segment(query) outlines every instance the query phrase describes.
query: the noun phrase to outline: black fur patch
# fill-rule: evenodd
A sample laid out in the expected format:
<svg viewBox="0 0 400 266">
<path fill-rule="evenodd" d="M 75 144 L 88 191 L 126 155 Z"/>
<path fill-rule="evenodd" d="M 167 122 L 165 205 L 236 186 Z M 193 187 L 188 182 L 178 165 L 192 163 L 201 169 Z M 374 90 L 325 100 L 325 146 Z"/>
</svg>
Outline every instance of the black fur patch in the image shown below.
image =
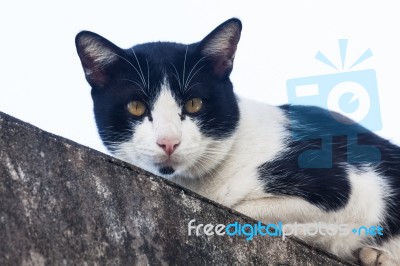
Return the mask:
<svg viewBox="0 0 400 266">
<path fill-rule="evenodd" d="M 265 191 L 272 194 L 295 196 L 300 197 L 326 211 L 334 211 L 344 207 L 347 203 L 351 194 L 351 188 L 346 172 L 347 167 L 352 167 L 359 171 L 365 171 L 365 165 L 373 167 L 388 183 L 395 193 L 392 197 L 387 200 L 387 213 L 383 222 L 384 230 L 384 235 L 381 240 L 385 239 L 389 236 L 400 233 L 400 148 L 357 124 L 338 124 L 337 115 L 318 107 L 285 105 L 280 108 L 284 110 L 290 122 L 287 130 L 291 133 L 285 150 L 274 160 L 266 163 L 259 167 L 260 176 L 266 182 Z M 315 157 L 309 156 L 310 161 L 314 159 L 323 164 L 331 162 L 331 167 L 299 167 L 299 158 L 304 151 L 316 150 Z M 317 138 L 318 134 L 323 137 Z"/>
<path fill-rule="evenodd" d="M 85 49 L 80 40 L 93 40 L 100 48 L 104 46 L 119 57 L 107 65 L 88 70 L 87 78 L 92 88 L 92 96 L 94 103 L 94 109 L 95 117 L 100 136 L 106 146 L 113 152 L 113 144 L 128 141 L 134 133 L 136 125 L 140 124 L 146 117 L 152 122 L 151 110 L 161 90 L 161 86 L 166 79 L 173 95 L 178 104 L 183 107 L 186 102 L 192 98 L 202 98 L 203 108 L 196 114 L 185 113 L 184 107 L 180 115 L 182 120 L 189 118 L 197 122 L 203 134 L 214 139 L 223 139 L 230 136 L 237 127 L 239 119 L 239 108 L 233 91 L 233 87 L 229 78 L 230 68 L 224 76 L 222 70 L 215 74 L 215 66 L 217 62 L 215 57 L 204 55 L 202 51 L 205 41 L 188 45 L 165 42 L 158 42 L 141 44 L 125 50 L 119 48 L 97 34 L 89 32 L 83 32 L 78 35 L 76 40 L 78 52 L 83 64 L 86 69 L 94 64 L 87 63 L 88 58 L 93 60 L 94 56 L 86 56 Z M 133 100 L 141 100 L 147 105 L 147 113 L 139 118 L 131 115 L 127 110 L 126 105 Z M 232 25 L 235 26 L 238 20 L 231 20 Z M 94 79 L 100 75 L 103 77 Z"/>
<path fill-rule="evenodd" d="M 159 169 L 159 172 L 164 175 L 169 175 L 174 173 L 176 171 L 171 167 L 163 167 Z"/>
<path fill-rule="evenodd" d="M 336 164 L 331 168 L 303 168 L 299 167 L 298 160 L 300 153 L 306 149 L 313 148 L 319 148 L 322 142 L 318 141 L 300 142 L 291 141 L 287 146 L 288 150 L 282 153 L 274 160 L 266 163 L 259 167 L 260 176 L 266 181 L 265 192 L 280 195 L 298 196 L 317 206 L 326 211 L 332 211 L 337 210 L 345 206 L 348 201 L 350 194 L 350 184 L 346 175 L 345 168 L 340 164 Z"/>
</svg>

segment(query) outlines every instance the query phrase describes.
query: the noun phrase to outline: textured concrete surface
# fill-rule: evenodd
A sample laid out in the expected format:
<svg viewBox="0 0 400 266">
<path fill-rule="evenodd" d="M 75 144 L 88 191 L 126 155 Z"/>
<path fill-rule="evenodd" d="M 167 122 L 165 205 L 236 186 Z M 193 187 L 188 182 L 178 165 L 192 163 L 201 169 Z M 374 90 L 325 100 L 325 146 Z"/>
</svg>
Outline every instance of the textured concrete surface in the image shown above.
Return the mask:
<svg viewBox="0 0 400 266">
<path fill-rule="evenodd" d="M 196 223 L 227 224 L 236 221 L 243 223 L 254 223 L 251 219 L 201 197 L 172 183 L 143 171 L 111 157 L 57 136 L 50 134 L 0 112 L 0 265 L 222 265 L 351 265 L 328 254 L 294 239 L 283 241 L 279 238 L 267 237 L 257 237 L 250 242 L 241 237 L 215 236 L 188 236 L 187 225 L 191 219 L 196 219 Z"/>
</svg>

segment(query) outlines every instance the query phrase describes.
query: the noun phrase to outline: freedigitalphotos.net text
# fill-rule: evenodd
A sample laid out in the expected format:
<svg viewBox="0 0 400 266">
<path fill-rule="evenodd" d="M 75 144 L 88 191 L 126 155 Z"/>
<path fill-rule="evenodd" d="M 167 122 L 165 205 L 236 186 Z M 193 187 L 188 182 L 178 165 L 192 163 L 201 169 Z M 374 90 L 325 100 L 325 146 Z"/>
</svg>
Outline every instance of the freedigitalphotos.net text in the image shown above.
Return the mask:
<svg viewBox="0 0 400 266">
<path fill-rule="evenodd" d="M 317 235 L 325 236 L 346 235 L 353 234 L 361 236 L 383 236 L 383 229 L 380 225 L 374 226 L 362 226 L 355 228 L 353 228 L 346 224 L 326 224 L 322 223 L 300 224 L 296 223 L 292 224 L 284 224 L 281 222 L 276 223 L 262 224 L 260 221 L 255 224 L 242 224 L 236 221 L 227 225 L 221 224 L 213 225 L 215 224 L 195 224 L 196 220 L 193 219 L 188 222 L 188 235 L 190 236 L 209 235 L 207 236 L 215 235 L 242 236 L 246 237 L 246 240 L 251 240 L 256 236 L 262 236 L 281 237 L 284 241 L 287 236 L 312 236 Z"/>
</svg>

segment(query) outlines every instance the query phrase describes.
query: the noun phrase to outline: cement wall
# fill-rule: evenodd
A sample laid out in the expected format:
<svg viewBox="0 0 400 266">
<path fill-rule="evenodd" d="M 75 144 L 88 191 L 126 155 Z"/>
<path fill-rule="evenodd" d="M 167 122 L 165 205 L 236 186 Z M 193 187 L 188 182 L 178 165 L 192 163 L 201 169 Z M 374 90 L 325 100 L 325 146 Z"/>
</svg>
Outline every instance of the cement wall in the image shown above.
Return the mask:
<svg viewBox="0 0 400 266">
<path fill-rule="evenodd" d="M 241 237 L 217 236 L 188 236 L 187 225 L 191 219 L 196 219 L 197 223 L 227 224 L 236 221 L 243 223 L 255 223 L 251 219 L 199 196 L 168 181 L 150 174 L 133 166 L 63 138 L 53 135 L 0 112 L 0 265 L 222 265 L 352 265 L 341 261 L 329 254 L 294 239 L 283 241 L 279 238 L 269 237 L 257 237 L 250 242 Z"/>
</svg>

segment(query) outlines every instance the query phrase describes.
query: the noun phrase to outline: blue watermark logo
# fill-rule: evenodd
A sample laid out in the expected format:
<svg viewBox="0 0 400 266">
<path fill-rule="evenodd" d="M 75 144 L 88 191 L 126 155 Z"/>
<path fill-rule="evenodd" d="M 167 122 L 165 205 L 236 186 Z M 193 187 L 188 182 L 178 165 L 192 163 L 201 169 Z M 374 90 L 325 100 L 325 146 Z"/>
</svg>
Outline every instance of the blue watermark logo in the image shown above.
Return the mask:
<svg viewBox="0 0 400 266">
<path fill-rule="evenodd" d="M 352 69 L 372 56 L 372 51 L 368 49 L 354 62 L 348 67 L 346 66 L 347 40 L 339 39 L 339 46 L 341 61 L 341 67 L 336 66 L 321 52 L 317 52 L 316 59 L 340 72 L 336 73 L 290 79 L 286 82 L 288 97 L 291 128 L 291 133 L 294 140 L 303 141 L 320 140 L 320 149 L 305 150 L 298 158 L 299 168 L 332 168 L 332 146 L 334 137 L 343 136 L 347 139 L 346 161 L 351 164 L 380 162 L 381 156 L 380 151 L 374 146 L 359 143 L 360 134 L 382 129 L 382 125 L 379 102 L 376 74 L 374 69 L 358 70 L 354 71 Z M 329 112 L 332 118 L 325 127 L 326 121 L 312 121 L 312 118 L 307 118 L 311 124 L 298 122 L 305 120 L 293 110 L 298 105 L 310 105 L 341 113 L 344 117 L 335 112 Z M 305 126 L 312 127 L 314 130 L 307 130 L 307 134 L 300 128 Z"/>
<path fill-rule="evenodd" d="M 235 236 L 243 236 L 248 241 L 257 236 L 281 237 L 283 241 L 288 236 L 299 236 L 297 237 L 306 236 L 337 236 L 335 235 L 344 236 L 352 234 L 360 236 L 383 236 L 383 229 L 380 225 L 374 226 L 362 226 L 353 228 L 346 224 L 330 224 L 320 223 L 300 224 L 296 223 L 290 224 L 283 224 L 282 222 L 265 224 L 259 221 L 255 224 L 242 224 L 236 221 L 227 225 L 223 224 L 195 224 L 196 220 L 193 219 L 188 222 L 188 236 L 196 235 L 195 236 L 205 235 L 209 236 L 216 235 L 220 236 L 227 235 L 232 237 Z"/>
</svg>

